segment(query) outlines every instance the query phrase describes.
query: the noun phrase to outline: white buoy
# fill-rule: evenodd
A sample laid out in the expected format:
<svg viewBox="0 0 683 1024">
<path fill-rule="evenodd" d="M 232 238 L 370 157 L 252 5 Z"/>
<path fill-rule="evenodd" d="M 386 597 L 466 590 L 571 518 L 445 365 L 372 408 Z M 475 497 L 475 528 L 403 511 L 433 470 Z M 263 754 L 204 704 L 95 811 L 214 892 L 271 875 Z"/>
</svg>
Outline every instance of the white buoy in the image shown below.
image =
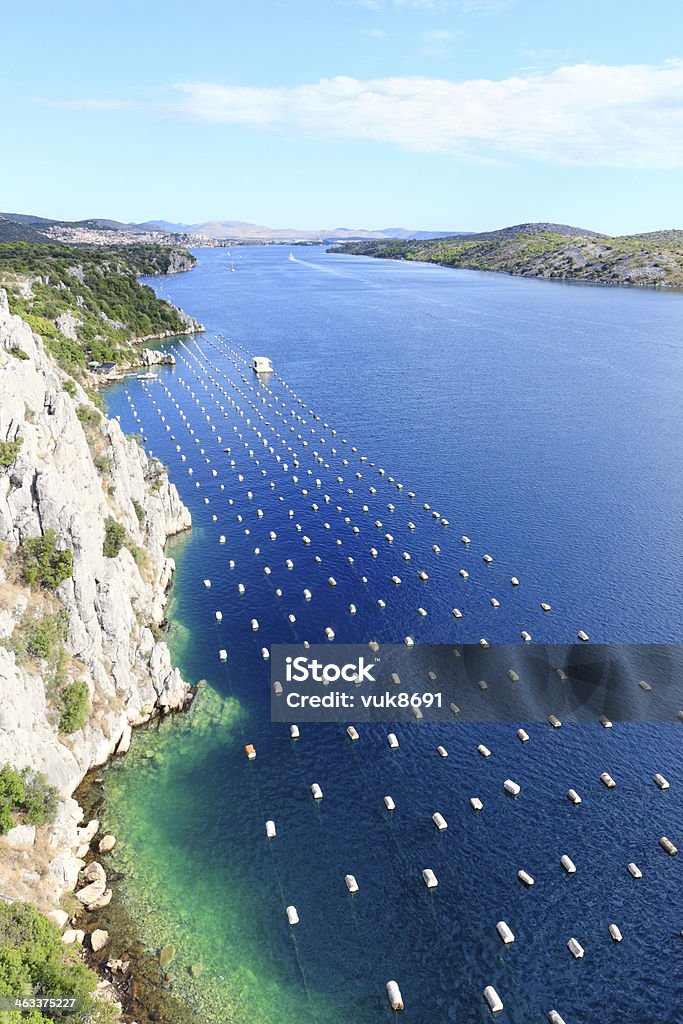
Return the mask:
<svg viewBox="0 0 683 1024">
<path fill-rule="evenodd" d="M 489 985 L 484 990 L 484 997 L 492 1013 L 497 1013 L 503 1010 L 503 1003 L 495 989 Z"/>
<path fill-rule="evenodd" d="M 510 581 L 513 586 L 519 586 L 519 581 L 517 577 L 513 576 Z"/>
<path fill-rule="evenodd" d="M 349 605 L 349 614 L 354 615 L 355 615 L 357 610 L 355 604 L 354 605 L 353 603 Z"/>
<path fill-rule="evenodd" d="M 534 879 L 529 873 L 522 869 L 520 869 L 517 873 L 518 878 L 525 886 L 530 887 L 534 885 Z"/>
<path fill-rule="evenodd" d="M 350 893 L 356 893 L 359 891 L 359 887 L 355 877 L 353 874 L 346 874 L 345 877 L 345 881 L 347 888 Z"/>
<path fill-rule="evenodd" d="M 396 734 L 392 732 L 392 733 L 388 734 L 387 738 L 388 744 L 391 749 L 397 749 L 399 746 L 399 742 Z"/>
<path fill-rule="evenodd" d="M 238 583 L 238 593 L 241 595 L 245 593 L 245 587 L 242 583 Z"/>
<path fill-rule="evenodd" d="M 204 582 L 204 586 L 207 588 L 210 588 L 211 586 L 211 581 L 210 579 L 206 579 L 202 582 Z"/>
<path fill-rule="evenodd" d="M 215 617 L 218 622 L 222 621 L 222 612 L 218 611 L 215 612 Z"/>
<path fill-rule="evenodd" d="M 432 819 L 436 827 L 439 831 L 443 831 L 447 829 L 448 825 L 444 817 L 439 812 L 435 812 L 432 816 Z"/>
<path fill-rule="evenodd" d="M 521 742 L 525 743 L 529 741 L 529 736 L 527 732 L 522 728 L 517 730 L 517 735 Z"/>
<path fill-rule="evenodd" d="M 274 821 L 268 820 L 266 823 L 266 834 L 267 838 L 276 838 L 276 829 Z"/>
<path fill-rule="evenodd" d="M 476 811 L 481 811 L 483 808 L 483 804 L 479 797 L 471 797 L 470 800 L 471 807 Z"/>
<path fill-rule="evenodd" d="M 428 889 L 432 889 L 438 887 L 438 881 L 435 874 L 433 870 L 429 868 L 423 869 L 422 874 L 423 879 Z"/>
<path fill-rule="evenodd" d="M 384 796 L 384 805 L 388 811 L 395 811 L 395 804 L 393 798 L 390 796 Z"/>
<path fill-rule="evenodd" d="M 228 654 L 226 649 L 220 649 L 219 653 L 219 657 L 222 662 L 226 662 L 228 659 Z"/>
<path fill-rule="evenodd" d="M 660 789 L 660 790 L 664 791 L 669 789 L 670 785 L 667 779 L 660 773 L 656 773 L 653 777 L 653 780 Z"/>
<path fill-rule="evenodd" d="M 321 788 L 318 783 L 311 784 L 311 791 L 312 795 L 315 800 L 321 800 L 323 797 L 323 793 Z"/>
<path fill-rule="evenodd" d="M 575 937 L 571 937 L 567 943 L 567 947 L 574 957 L 576 959 L 581 959 L 584 955 L 584 949 Z"/>
<path fill-rule="evenodd" d="M 299 922 L 299 918 L 296 907 L 291 905 L 286 908 L 286 913 L 288 921 L 291 926 L 297 925 Z"/>
<path fill-rule="evenodd" d="M 440 745 L 436 747 L 438 754 L 443 758 L 447 758 L 448 756 L 448 751 L 441 745 Z"/>
<path fill-rule="evenodd" d="M 300 735 L 300 731 L 298 726 L 293 723 L 290 727 L 290 739 L 299 739 Z"/>
<path fill-rule="evenodd" d="M 517 783 L 512 780 L 508 779 L 504 781 L 504 791 L 513 796 L 517 796 L 521 790 L 521 786 Z"/>
<path fill-rule="evenodd" d="M 622 941 L 622 934 L 619 928 L 615 923 L 611 923 L 608 930 L 611 937 L 616 944 Z"/>
<path fill-rule="evenodd" d="M 400 1011 L 404 1009 L 404 1005 L 401 993 L 397 983 L 393 980 L 390 980 L 386 986 L 387 996 L 392 1009 L 395 1011 Z"/>
<path fill-rule="evenodd" d="M 496 925 L 496 929 L 500 937 L 505 944 L 510 944 L 515 941 L 515 937 L 512 931 L 506 922 L 501 920 Z"/>
<path fill-rule="evenodd" d="M 568 799 L 575 805 L 579 805 L 582 801 L 580 796 L 575 789 L 572 788 L 568 790 L 567 795 Z"/>
<path fill-rule="evenodd" d="M 491 750 L 483 744 L 479 744 L 477 749 L 482 756 L 487 758 L 491 756 Z"/>
<path fill-rule="evenodd" d="M 576 867 L 574 863 L 569 856 L 565 854 L 561 858 L 561 864 L 567 874 L 572 874 L 576 873 Z"/>
</svg>

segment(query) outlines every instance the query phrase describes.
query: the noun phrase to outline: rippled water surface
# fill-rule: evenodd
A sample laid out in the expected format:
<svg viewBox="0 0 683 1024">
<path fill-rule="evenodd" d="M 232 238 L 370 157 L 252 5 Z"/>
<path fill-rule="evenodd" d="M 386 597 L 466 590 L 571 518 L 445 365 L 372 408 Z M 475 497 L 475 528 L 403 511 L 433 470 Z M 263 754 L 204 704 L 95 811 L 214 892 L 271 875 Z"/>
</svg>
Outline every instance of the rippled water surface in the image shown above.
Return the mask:
<svg viewBox="0 0 683 1024">
<path fill-rule="evenodd" d="M 573 641 L 580 627 L 599 641 L 679 640 L 682 525 L 680 296 L 560 285 L 329 255 L 317 249 L 296 249 L 296 263 L 279 247 L 234 250 L 235 274 L 225 250 L 200 251 L 197 270 L 152 284 L 207 325 L 207 335 L 165 345 L 179 360 L 155 381 L 128 380 L 109 391 L 109 407 L 166 465 L 193 515 L 194 531 L 171 546 L 179 564 L 172 606 L 174 653 L 188 680 L 206 680 L 192 712 L 137 736 L 130 755 L 105 773 L 105 823 L 121 837 L 110 862 L 124 875 L 116 895 L 134 912 L 148 947 L 176 946 L 172 983 L 203 1022 L 375 1022 L 389 1017 L 386 980 L 399 981 L 409 1021 L 485 1022 L 484 985 L 496 986 L 512 1024 L 542 1021 L 554 1006 L 569 1024 L 674 1021 L 683 993 L 681 867 L 657 846 L 661 835 L 681 845 L 683 813 L 680 725 L 527 725 L 531 741 L 520 744 L 513 724 L 398 725 L 399 750 L 389 750 L 386 725 L 363 726 L 354 744 L 341 725 L 303 725 L 298 742 L 269 720 L 269 673 L 260 648 L 278 641 L 324 642 L 326 626 L 344 641 L 517 641 L 524 629 L 536 640 Z M 280 377 L 258 384 L 240 347 L 270 356 Z M 643 658 L 624 675 L 639 701 Z M 504 947 L 494 927 L 503 918 L 515 932 L 515 943 Z M 574 961 L 565 946 L 572 935 L 586 948 L 584 960 Z M 425 867 L 434 869 L 439 887 L 430 893 L 420 877 Z M 507 777 L 523 787 L 515 800 L 502 791 Z M 618 922 L 625 940 L 614 946 L 606 929 Z M 559 866 L 565 852 L 578 866 L 571 878 Z M 438 809 L 450 826 L 439 834 L 430 817 Z M 297 906 L 301 924 L 290 929 L 284 911 Z M 660 770 L 672 787 L 661 793 L 651 779 Z M 515 877 L 522 867 L 536 879 L 528 890 Z M 654 657 L 646 674 L 656 694 L 658 664 Z M 360 893 L 346 892 L 346 873 L 357 876 Z M 598 780 L 604 770 L 618 781 L 610 792 Z M 583 796 L 577 808 L 565 798 L 570 785 Z M 279 834 L 268 842 L 264 822 L 273 818 Z M 313 781 L 324 789 L 321 804 L 310 798 Z M 642 880 L 627 874 L 630 860 L 642 868 Z M 256 760 L 245 759 L 244 743 L 256 745 Z M 471 796 L 480 796 L 485 810 L 471 811 Z"/>
</svg>

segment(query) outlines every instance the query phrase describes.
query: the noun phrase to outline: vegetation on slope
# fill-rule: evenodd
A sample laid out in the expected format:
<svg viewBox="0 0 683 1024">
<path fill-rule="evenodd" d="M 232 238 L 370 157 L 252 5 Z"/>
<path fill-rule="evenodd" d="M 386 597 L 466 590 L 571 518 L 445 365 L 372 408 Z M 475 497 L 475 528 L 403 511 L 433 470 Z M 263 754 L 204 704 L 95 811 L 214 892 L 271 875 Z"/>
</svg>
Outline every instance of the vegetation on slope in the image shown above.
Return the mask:
<svg viewBox="0 0 683 1024">
<path fill-rule="evenodd" d="M 664 231 L 630 236 L 612 237 L 586 233 L 571 234 L 575 229 L 557 225 L 527 224 L 477 235 L 466 235 L 423 241 L 375 241 L 344 244 L 328 251 L 402 260 L 430 262 L 445 266 L 500 272 L 523 276 L 606 284 L 669 287 L 683 287 L 683 231 Z"/>
<path fill-rule="evenodd" d="M 57 792 L 55 787 L 48 785 L 44 775 L 26 768 L 20 771 L 6 763 L 0 769 L 0 835 L 4 835 L 20 820 L 24 823 L 38 826 L 54 820 L 57 807 Z"/>
<path fill-rule="evenodd" d="M 111 1007 L 93 1000 L 97 979 L 96 974 L 81 962 L 75 949 L 64 945 L 58 927 L 29 906 L 21 903 L 5 904 L 0 901 L 0 996 L 22 997 L 27 1000 L 43 997 L 71 998 L 75 1000 L 76 1012 L 65 1014 L 58 1010 L 29 1008 L 21 1012 L 0 1010 L 0 1021 L 20 1021 L 24 1024 L 46 1024 L 54 1020 L 67 1020 L 73 1024 L 102 1024 L 115 1018 Z"/>
<path fill-rule="evenodd" d="M 7 288 L 10 310 L 22 316 L 43 339 L 58 363 L 70 373 L 84 368 L 88 362 L 124 362 L 131 358 L 133 341 L 158 334 L 187 332 L 189 319 L 171 304 L 158 298 L 152 289 L 137 280 L 140 275 L 150 276 L 193 267 L 195 260 L 189 253 L 157 245 L 106 246 L 94 248 L 17 242 L 0 244 L 0 286 Z"/>
</svg>

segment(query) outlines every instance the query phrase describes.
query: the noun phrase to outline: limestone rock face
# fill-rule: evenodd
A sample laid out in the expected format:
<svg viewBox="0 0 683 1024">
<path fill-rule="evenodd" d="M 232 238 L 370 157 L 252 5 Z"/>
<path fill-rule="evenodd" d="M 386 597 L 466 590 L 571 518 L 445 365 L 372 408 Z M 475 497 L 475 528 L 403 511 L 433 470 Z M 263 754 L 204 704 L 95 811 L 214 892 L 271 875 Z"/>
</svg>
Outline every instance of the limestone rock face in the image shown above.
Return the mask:
<svg viewBox="0 0 683 1024">
<path fill-rule="evenodd" d="M 20 769 L 29 766 L 44 772 L 61 797 L 56 821 L 48 832 L 48 844 L 37 843 L 35 833 L 23 827 L 0 839 L 0 893 L 11 898 L 30 899 L 46 910 L 55 907 L 62 893 L 75 888 L 82 863 L 76 854 L 91 843 L 99 827 L 97 821 L 79 829 L 83 813 L 71 794 L 90 768 L 129 748 L 132 726 L 146 721 L 153 713 L 182 707 L 190 690 L 172 664 L 167 644 L 155 641 L 152 628 L 162 621 L 174 564 L 163 552 L 167 538 L 190 527 L 192 521 L 175 488 L 133 439 L 125 437 L 117 421 L 103 418 L 99 424 L 86 428 L 77 414 L 78 407 L 94 408 L 79 385 L 73 398 L 64 389 L 65 376 L 26 323 L 9 313 L 5 292 L 0 290 L 0 442 L 21 440 L 13 465 L 0 469 L 0 541 L 8 556 L 26 539 L 53 529 L 73 554 L 73 577 L 61 583 L 55 594 L 68 619 L 67 652 L 78 661 L 71 677 L 87 681 L 92 715 L 82 730 L 69 736 L 58 734 L 56 714 L 38 664 L 19 665 L 7 642 L 23 616 L 39 607 L 41 593 L 11 583 L 0 567 L 0 765 L 8 762 Z M 109 515 L 124 526 L 132 544 L 146 552 L 144 565 L 139 566 L 125 546 L 114 559 L 103 556 L 104 524 Z M 34 886 L 20 882 L 18 873 L 6 868 L 5 850 L 29 851 L 22 877 L 36 872 L 41 880 Z M 94 464 L 93 447 L 106 456 L 107 472 Z"/>
<path fill-rule="evenodd" d="M 167 353 L 163 351 L 144 348 L 141 356 L 142 364 L 146 366 L 157 365 L 175 365 L 176 360 L 172 353 Z"/>
</svg>

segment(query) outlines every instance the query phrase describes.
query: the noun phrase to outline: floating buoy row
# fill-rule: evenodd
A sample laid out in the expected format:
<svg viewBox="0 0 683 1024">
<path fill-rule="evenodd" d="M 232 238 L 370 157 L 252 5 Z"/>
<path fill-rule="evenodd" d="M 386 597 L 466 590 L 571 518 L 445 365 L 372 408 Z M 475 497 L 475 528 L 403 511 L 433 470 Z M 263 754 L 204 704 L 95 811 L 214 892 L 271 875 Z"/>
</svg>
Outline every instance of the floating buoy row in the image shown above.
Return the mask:
<svg viewBox="0 0 683 1024">
<path fill-rule="evenodd" d="M 486 559 L 483 560 L 488 561 L 490 561 L 489 560 L 493 562 L 493 556 L 488 555 Z M 206 356 L 207 355 L 203 354 L 204 359 L 206 360 Z M 297 416 L 300 415 L 296 413 L 293 415 Z M 264 400 L 261 396 L 260 400 L 262 401 Z M 394 503 L 390 503 L 388 504 L 392 504 Z M 444 517 L 440 517 L 441 519 Z M 408 493 L 411 494 L 411 492 Z M 470 540 L 468 539 L 467 539 L 468 541 Z M 395 510 L 395 505 L 394 508 Z"/>
</svg>

